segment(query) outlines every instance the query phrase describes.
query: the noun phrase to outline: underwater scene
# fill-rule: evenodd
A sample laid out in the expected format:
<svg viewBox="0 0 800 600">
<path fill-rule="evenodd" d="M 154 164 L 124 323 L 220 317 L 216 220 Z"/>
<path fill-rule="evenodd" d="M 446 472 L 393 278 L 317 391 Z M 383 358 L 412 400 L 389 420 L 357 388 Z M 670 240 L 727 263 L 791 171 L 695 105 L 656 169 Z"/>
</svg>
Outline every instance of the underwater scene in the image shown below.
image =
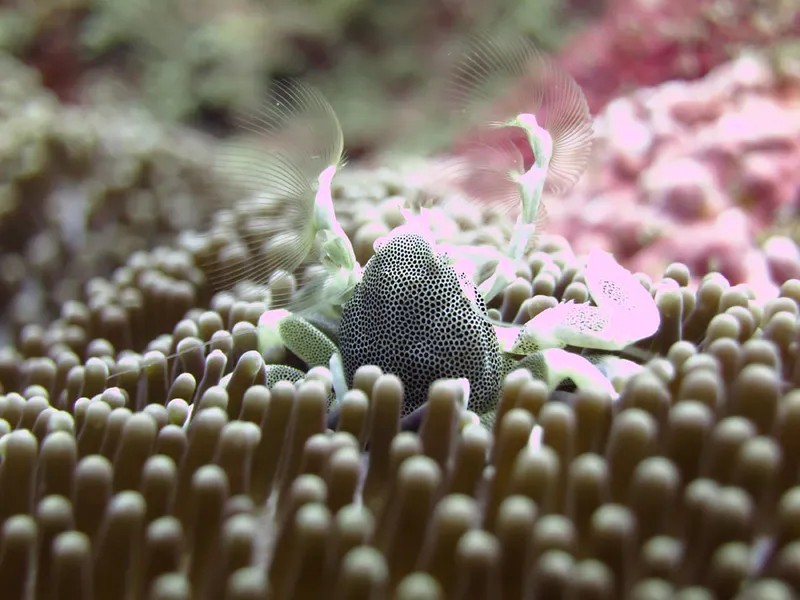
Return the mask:
<svg viewBox="0 0 800 600">
<path fill-rule="evenodd" d="M 800 592 L 800 0 L 431 0 L 9 0 L 0 14 L 0 599 L 19 600 L 792 600 Z"/>
</svg>

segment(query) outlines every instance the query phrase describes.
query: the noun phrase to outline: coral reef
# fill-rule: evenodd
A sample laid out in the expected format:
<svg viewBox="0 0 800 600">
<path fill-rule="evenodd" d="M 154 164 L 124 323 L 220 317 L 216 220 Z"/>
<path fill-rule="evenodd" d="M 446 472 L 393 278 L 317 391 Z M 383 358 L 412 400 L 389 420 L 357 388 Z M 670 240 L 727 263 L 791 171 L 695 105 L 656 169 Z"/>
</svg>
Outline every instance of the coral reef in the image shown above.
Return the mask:
<svg viewBox="0 0 800 600">
<path fill-rule="evenodd" d="M 432 385 L 420 428 L 401 431 L 402 381 L 369 365 L 357 369 L 334 432 L 328 429 L 325 416 L 332 376 L 323 366 L 309 370 L 298 383 L 264 381 L 255 325 L 265 306 L 245 289 L 216 294 L 207 303 L 191 294 L 204 287 L 202 265 L 187 242 L 183 250 L 165 248 L 133 256 L 109 279 L 95 279 L 90 300 L 71 304 L 51 327 L 26 327 L 16 350 L 0 361 L 0 457 L 0 569 L 9 599 L 54 593 L 67 598 L 510 598 L 563 596 L 581 598 L 793 598 L 800 590 L 797 574 L 799 382 L 796 339 L 800 309 L 800 280 L 784 281 L 779 297 L 762 303 L 744 286 L 732 286 L 720 275 L 707 276 L 694 292 L 690 269 L 676 262 L 646 286 L 658 295 L 660 331 L 637 347 L 654 355 L 636 375 L 621 378 L 618 401 L 593 389 L 550 393 L 524 369 L 506 378 L 493 428 L 461 423 L 459 392 L 445 381 Z M 584 276 L 569 244 L 557 236 L 545 236 L 523 275 L 498 298 L 496 309 L 510 320 L 529 316 L 557 299 L 585 300 Z M 399 224 L 397 194 L 413 194 L 397 175 L 351 172 L 335 185 L 345 228 L 363 254 L 365 239 Z M 453 215 L 440 226 L 466 238 L 490 239 L 498 225 L 474 207 Z M 141 365 L 132 348 L 146 351 L 146 367 Z M 284 363 L 301 367 L 288 352 Z"/>
<path fill-rule="evenodd" d="M 239 0 L 222 3 L 179 0 L 83 0 L 66 2 L 21 3 L 0 9 L 0 49 L 10 51 L 39 70 L 47 87 L 66 100 L 80 103 L 84 88 L 98 82 L 115 81 L 124 85 L 121 97 L 137 96 L 160 118 L 203 124 L 219 130 L 239 109 L 255 105 L 274 79 L 300 75 L 313 77 L 338 109 L 354 154 L 377 149 L 404 132 L 403 123 L 431 106 L 427 86 L 440 75 L 453 39 L 472 29 L 486 26 L 495 12 L 507 13 L 504 20 L 553 47 L 583 19 L 553 1 L 484 3 L 471 0 L 454 2 L 384 2 L 377 4 L 355 0 L 340 0 L 314 4 L 277 0 L 266 5 L 256 0 Z"/>
<path fill-rule="evenodd" d="M 100 102 L 77 107 L 60 104 L 52 94 L 42 89 L 37 73 L 8 57 L 0 55 L 0 116 L 3 128 L 0 197 L 0 308 L 5 314 L 2 336 L 8 343 L 24 324 L 50 322 L 66 304 L 83 296 L 83 284 L 93 276 L 107 276 L 134 252 L 172 241 L 177 232 L 203 224 L 201 218 L 219 203 L 225 192 L 209 177 L 208 168 L 212 156 L 210 140 L 199 134 L 166 126 L 136 107 Z"/>
<path fill-rule="evenodd" d="M 686 263 L 697 277 L 714 270 L 723 273 L 733 284 L 747 282 L 760 296 L 773 297 L 781 281 L 797 275 L 798 210 L 800 199 L 800 80 L 796 76 L 780 78 L 763 54 L 752 53 L 720 66 L 696 82 L 673 81 L 615 99 L 596 117 L 594 155 L 586 174 L 567 196 L 546 199 L 548 232 L 564 235 L 579 254 L 597 246 L 612 252 L 625 266 L 656 278 L 671 261 Z"/>
<path fill-rule="evenodd" d="M 668 81 L 698 79 L 728 61 L 744 48 L 767 50 L 779 66 L 789 59 L 797 61 L 797 33 L 800 29 L 800 4 L 795 0 L 678 0 L 670 2 L 649 2 L 642 0 L 609 0 L 603 16 L 569 41 L 560 57 L 563 65 L 572 73 L 587 95 L 591 109 L 598 112 L 611 100 L 636 88 L 654 86 Z"/>
<path fill-rule="evenodd" d="M 730 207 L 728 198 L 755 197 L 779 211 L 795 201 L 788 183 L 798 141 L 784 136 L 797 120 L 771 128 L 765 114 L 791 115 L 796 89 L 781 98 L 744 63 L 744 82 L 722 70 L 676 101 L 667 86 L 612 103 L 600 121 L 599 164 L 563 203 L 548 202 L 550 229 L 533 252 L 520 253 L 509 281 L 484 304 L 478 274 L 457 270 L 439 242 L 500 251 L 516 224 L 493 208 L 466 202 L 442 180 L 440 190 L 422 189 L 400 164 L 389 170 L 354 169 L 313 182 L 275 170 L 287 185 L 272 192 L 321 213 L 311 224 L 324 233 L 322 262 L 334 272 L 355 256 L 359 280 L 343 303 L 293 315 L 274 303 L 302 296 L 317 264 L 259 282 L 242 282 L 236 273 L 258 274 L 265 222 L 246 208 L 276 208 L 262 199 L 241 199 L 202 224 L 214 187 L 202 137 L 184 138 L 123 107 L 64 108 L 38 89 L 31 72 L 7 61 L 0 110 L 8 130 L 0 219 L 3 283 L 41 323 L 18 312 L 16 343 L 0 350 L 0 574 L 4 598 L 200 600 L 565 598 L 603 600 L 796 598 L 800 592 L 800 291 L 794 242 L 786 236 L 766 239 L 761 257 L 770 261 L 773 290 L 748 273 L 687 251 L 680 261 L 646 261 L 647 243 L 633 218 L 656 221 L 673 240 L 670 252 L 702 246 L 698 230 L 715 219 L 723 225 L 715 243 L 730 244 L 736 225 L 746 232 L 773 224 L 773 211 Z M 542 357 L 547 350 L 593 367 L 607 386 L 582 383 L 580 369 L 562 371 Z M 440 360 L 440 370 L 394 373 L 375 364 L 388 356 L 406 365 Z M 588 191 L 616 200 L 614 215 L 579 202 Z M 403 207 L 430 202 L 428 231 Z M 212 284 L 219 269 L 230 269 L 237 286 L 221 292 Z M 599 246 L 648 272 L 630 274 Z M 470 392 L 490 413 L 477 415 L 468 401 Z M 510 373 L 491 362 L 515 354 Z M 622 142 L 644 132 L 636 152 Z M 732 110 L 708 114 L 722 97 Z M 761 127 L 738 129 L 758 112 Z M 634 215 L 621 211 L 618 197 L 626 195 Z M 456 343 L 474 345 L 461 360 Z M 329 148 L 338 167 L 341 143 Z M 713 103 L 697 91 L 717 90 Z M 588 232 L 574 237 L 567 224 Z"/>
<path fill-rule="evenodd" d="M 472 0 L 376 4 L 347 0 L 311 5 L 281 0 L 268 5 L 250 0 L 223 3 L 139 0 L 121 3 L 113 0 L 76 0 L 39 3 L 18 2 L 0 9 L 0 48 L 11 51 L 40 70 L 46 85 L 64 99 L 77 100 L 86 82 L 113 77 L 128 84 L 124 94 L 142 96 L 159 115 L 217 125 L 242 105 L 252 105 L 274 77 L 312 75 L 338 109 L 355 151 L 373 150 L 398 141 L 407 126 L 436 108 L 427 87 L 446 71 L 452 44 L 466 32 L 483 29 L 523 31 L 549 49 L 562 48 L 561 61 L 587 93 L 592 111 L 599 111 L 607 102 L 632 88 L 700 77 L 731 58 L 742 47 L 768 48 L 776 63 L 797 62 L 798 0 L 715 0 L 664 2 L 621 0 L 592 3 L 540 1 L 486 3 Z M 429 126 L 416 127 L 415 137 L 436 134 Z"/>
</svg>

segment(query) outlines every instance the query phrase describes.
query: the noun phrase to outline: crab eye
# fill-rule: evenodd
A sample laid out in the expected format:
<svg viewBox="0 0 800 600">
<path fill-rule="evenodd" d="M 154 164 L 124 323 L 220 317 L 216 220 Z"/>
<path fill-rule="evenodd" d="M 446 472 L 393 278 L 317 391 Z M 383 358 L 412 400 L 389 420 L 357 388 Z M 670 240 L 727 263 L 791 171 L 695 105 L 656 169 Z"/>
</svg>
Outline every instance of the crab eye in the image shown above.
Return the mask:
<svg viewBox="0 0 800 600">
<path fill-rule="evenodd" d="M 576 183 L 586 168 L 592 149 L 593 122 L 584 93 L 571 75 L 525 37 L 513 36 L 494 39 L 484 34 L 472 39 L 463 58 L 456 68 L 450 82 L 450 101 L 460 118 L 480 127 L 497 127 L 518 126 L 530 131 L 546 132 L 550 148 L 543 148 L 550 157 L 545 191 L 557 195 L 565 193 Z M 499 93 L 504 95 L 500 103 Z"/>
</svg>

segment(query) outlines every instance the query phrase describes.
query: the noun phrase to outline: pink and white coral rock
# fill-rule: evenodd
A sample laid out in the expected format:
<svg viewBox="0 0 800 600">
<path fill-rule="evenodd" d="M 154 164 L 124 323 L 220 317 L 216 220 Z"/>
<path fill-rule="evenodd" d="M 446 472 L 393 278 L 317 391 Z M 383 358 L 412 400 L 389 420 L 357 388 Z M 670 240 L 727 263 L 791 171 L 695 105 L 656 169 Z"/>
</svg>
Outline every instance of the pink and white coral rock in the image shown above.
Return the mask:
<svg viewBox="0 0 800 600">
<path fill-rule="evenodd" d="M 800 29 L 800 2 L 791 0 L 607 0 L 603 17 L 590 25 L 573 39 L 559 56 L 560 63 L 572 74 L 587 96 L 590 108 L 595 111 L 600 110 L 610 100 L 623 94 L 626 89 L 654 86 L 668 81 L 703 77 L 716 67 L 730 60 L 731 52 L 742 47 L 766 48 L 794 39 Z"/>
<path fill-rule="evenodd" d="M 763 296 L 773 295 L 786 275 L 800 270 L 800 256 L 793 241 L 785 238 L 762 249 L 756 241 L 766 229 L 789 226 L 800 210 L 800 81 L 777 81 L 767 61 L 752 53 L 717 68 L 696 82 L 674 81 L 613 100 L 596 118 L 594 156 L 587 173 L 566 198 L 545 198 L 548 214 L 547 231 L 565 236 L 580 253 L 598 245 L 611 252 L 628 267 L 656 277 L 672 261 L 685 262 L 698 276 L 710 270 L 718 270 L 734 284 L 748 282 Z"/>
</svg>

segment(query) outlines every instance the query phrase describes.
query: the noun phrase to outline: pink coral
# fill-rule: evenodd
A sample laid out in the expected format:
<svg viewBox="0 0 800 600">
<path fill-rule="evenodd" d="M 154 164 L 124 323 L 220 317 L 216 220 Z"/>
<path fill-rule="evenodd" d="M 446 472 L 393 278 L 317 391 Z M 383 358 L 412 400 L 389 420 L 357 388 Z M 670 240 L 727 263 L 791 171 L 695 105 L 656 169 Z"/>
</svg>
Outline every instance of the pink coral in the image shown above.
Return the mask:
<svg viewBox="0 0 800 600">
<path fill-rule="evenodd" d="M 800 253 L 787 253 L 785 243 L 761 250 L 757 241 L 767 229 L 790 224 L 800 209 L 800 81 L 778 81 L 769 63 L 758 54 L 748 54 L 720 66 L 698 81 L 673 81 L 612 100 L 596 119 L 593 159 L 579 183 L 566 197 L 545 196 L 548 233 L 565 236 L 580 254 L 596 247 L 613 252 L 624 265 L 656 278 L 671 261 L 685 262 L 698 277 L 710 270 L 718 270 L 734 284 L 749 282 L 763 295 L 773 295 L 783 275 L 800 271 Z M 788 256 L 778 259 L 779 251 Z"/>
<path fill-rule="evenodd" d="M 633 88 L 656 85 L 671 80 L 700 78 L 730 59 L 731 52 L 743 46 L 765 47 L 794 37 L 800 29 L 800 2 L 781 0 L 609 0 L 604 17 L 589 27 L 568 44 L 561 56 L 561 61 L 585 90 L 592 110 L 599 110 L 611 99 Z"/>
<path fill-rule="evenodd" d="M 785 236 L 772 236 L 763 245 L 764 254 L 772 279 L 776 281 L 783 281 L 794 278 L 800 278 L 800 250 L 795 242 L 791 239 Z"/>
<path fill-rule="evenodd" d="M 596 243 L 599 235 L 609 240 L 601 246 L 614 249 L 628 266 L 655 276 L 671 261 L 683 261 L 699 274 L 718 269 L 734 283 L 749 282 L 767 296 L 776 292 L 774 283 L 800 268 L 800 255 L 786 251 L 788 241 L 760 251 L 756 239 L 761 232 L 795 218 L 800 202 L 800 85 L 778 86 L 767 63 L 753 54 L 719 67 L 698 82 L 671 82 L 614 100 L 597 118 L 596 159 L 574 192 L 562 199 L 548 198 L 549 231 L 563 235 L 580 249 L 584 235 Z M 786 256 L 778 260 L 779 249 Z"/>
</svg>

